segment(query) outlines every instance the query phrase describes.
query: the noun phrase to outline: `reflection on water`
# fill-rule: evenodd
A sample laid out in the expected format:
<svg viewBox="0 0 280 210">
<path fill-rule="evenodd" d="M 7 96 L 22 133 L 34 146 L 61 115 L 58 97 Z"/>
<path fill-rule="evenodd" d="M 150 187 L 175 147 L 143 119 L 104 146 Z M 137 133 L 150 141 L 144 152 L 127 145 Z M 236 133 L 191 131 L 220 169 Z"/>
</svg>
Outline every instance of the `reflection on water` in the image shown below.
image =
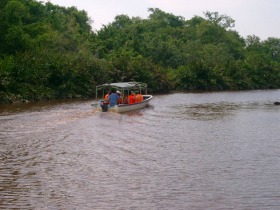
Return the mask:
<svg viewBox="0 0 280 210">
<path fill-rule="evenodd" d="M 280 155 L 279 132 L 280 107 L 273 105 L 274 101 L 279 101 L 280 90 L 268 91 L 225 92 L 217 93 L 181 93 L 155 96 L 150 106 L 142 110 L 121 114 L 109 112 L 104 114 L 99 108 L 93 108 L 90 101 L 69 101 L 28 104 L 7 106 L 0 105 L 0 209 L 279 209 L 280 205 L 279 183 L 280 171 Z"/>
</svg>

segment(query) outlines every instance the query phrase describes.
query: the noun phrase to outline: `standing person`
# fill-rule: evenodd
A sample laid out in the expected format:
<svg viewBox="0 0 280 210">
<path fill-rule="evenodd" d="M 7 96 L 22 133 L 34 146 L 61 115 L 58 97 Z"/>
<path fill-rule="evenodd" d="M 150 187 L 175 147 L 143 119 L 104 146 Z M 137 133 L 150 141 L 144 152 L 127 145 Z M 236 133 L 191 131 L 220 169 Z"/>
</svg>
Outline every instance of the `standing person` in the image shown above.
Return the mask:
<svg viewBox="0 0 280 210">
<path fill-rule="evenodd" d="M 116 95 L 116 91 L 117 90 L 113 89 L 112 88 L 111 93 L 108 98 L 110 102 L 110 106 L 112 107 L 118 104 L 117 103 L 117 102 L 120 96 L 117 94 Z"/>
<path fill-rule="evenodd" d="M 132 91 L 131 90 L 129 97 L 129 104 L 134 104 L 135 102 L 135 93 Z"/>
<path fill-rule="evenodd" d="M 119 97 L 118 102 L 117 100 L 117 104 L 121 104 L 122 103 L 122 99 L 121 92 L 120 91 L 116 91 L 116 93 Z"/>
</svg>

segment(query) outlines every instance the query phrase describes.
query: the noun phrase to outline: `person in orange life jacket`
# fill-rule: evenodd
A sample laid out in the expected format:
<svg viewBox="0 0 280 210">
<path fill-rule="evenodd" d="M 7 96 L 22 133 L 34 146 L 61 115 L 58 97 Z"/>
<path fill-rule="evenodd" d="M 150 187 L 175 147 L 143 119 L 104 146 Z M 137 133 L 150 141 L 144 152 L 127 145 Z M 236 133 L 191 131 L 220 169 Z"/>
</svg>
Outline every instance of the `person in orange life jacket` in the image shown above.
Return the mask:
<svg viewBox="0 0 280 210">
<path fill-rule="evenodd" d="M 104 100 L 108 100 L 109 96 L 111 93 L 111 91 L 107 91 L 109 92 L 105 95 Z"/>
<path fill-rule="evenodd" d="M 112 88 L 111 93 L 108 98 L 110 102 L 110 106 L 112 107 L 118 104 L 117 103 L 117 102 L 120 96 L 117 94 L 116 95 L 116 91 L 117 90 L 113 89 Z"/>
<path fill-rule="evenodd" d="M 139 91 L 134 92 L 136 93 L 135 96 L 135 103 L 142 102 L 143 101 L 143 97 L 142 94 L 139 93 Z"/>
<path fill-rule="evenodd" d="M 129 99 L 129 104 L 134 104 L 135 102 L 135 93 L 132 91 L 131 90 L 129 97 L 128 95 Z"/>
<path fill-rule="evenodd" d="M 139 101 L 139 92 L 137 91 L 135 91 L 135 103 L 138 103 Z"/>
<path fill-rule="evenodd" d="M 143 96 L 140 92 L 139 95 L 139 99 L 140 97 L 139 102 L 141 102 L 143 101 Z"/>
</svg>

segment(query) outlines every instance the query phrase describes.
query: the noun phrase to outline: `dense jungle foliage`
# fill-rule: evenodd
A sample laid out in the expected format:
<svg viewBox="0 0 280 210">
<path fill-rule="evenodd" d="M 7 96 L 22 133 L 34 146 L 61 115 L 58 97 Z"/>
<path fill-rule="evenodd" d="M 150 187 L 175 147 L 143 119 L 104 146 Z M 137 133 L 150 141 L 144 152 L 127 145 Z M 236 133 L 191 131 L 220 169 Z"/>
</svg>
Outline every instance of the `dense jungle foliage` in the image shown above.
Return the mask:
<svg viewBox="0 0 280 210">
<path fill-rule="evenodd" d="M 225 15 L 220 15 L 216 12 L 205 12 L 205 17 L 195 16 L 189 20 L 174 15 L 155 8 L 149 8 L 150 14 L 146 20 L 136 16 L 131 18 L 126 15 L 118 15 L 112 23 L 105 25 L 98 31 L 93 31 L 90 19 L 85 11 L 80 11 L 75 7 L 67 8 L 55 5 L 49 2 L 45 3 L 32 0 L 0 0 L 0 101 L 5 103 L 15 101 L 83 97 L 90 97 L 94 95 L 96 85 L 110 82 L 131 81 L 137 81 L 146 82 L 154 92 L 167 92 L 171 90 L 234 90 L 280 88 L 280 38 L 270 38 L 263 40 L 254 35 L 243 38 L 234 29 L 234 20 Z"/>
</svg>

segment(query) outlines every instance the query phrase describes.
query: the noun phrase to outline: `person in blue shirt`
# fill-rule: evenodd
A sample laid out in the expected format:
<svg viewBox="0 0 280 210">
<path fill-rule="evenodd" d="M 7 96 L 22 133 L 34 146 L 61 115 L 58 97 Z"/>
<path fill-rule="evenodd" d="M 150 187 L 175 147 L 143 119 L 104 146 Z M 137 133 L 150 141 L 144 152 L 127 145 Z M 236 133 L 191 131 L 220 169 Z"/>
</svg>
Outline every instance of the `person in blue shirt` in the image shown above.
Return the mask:
<svg viewBox="0 0 280 210">
<path fill-rule="evenodd" d="M 117 102 L 120 96 L 117 94 L 116 95 L 116 91 L 117 90 L 113 89 L 112 88 L 111 93 L 108 98 L 110 102 L 110 106 L 112 107 L 118 104 L 117 103 Z"/>
</svg>

